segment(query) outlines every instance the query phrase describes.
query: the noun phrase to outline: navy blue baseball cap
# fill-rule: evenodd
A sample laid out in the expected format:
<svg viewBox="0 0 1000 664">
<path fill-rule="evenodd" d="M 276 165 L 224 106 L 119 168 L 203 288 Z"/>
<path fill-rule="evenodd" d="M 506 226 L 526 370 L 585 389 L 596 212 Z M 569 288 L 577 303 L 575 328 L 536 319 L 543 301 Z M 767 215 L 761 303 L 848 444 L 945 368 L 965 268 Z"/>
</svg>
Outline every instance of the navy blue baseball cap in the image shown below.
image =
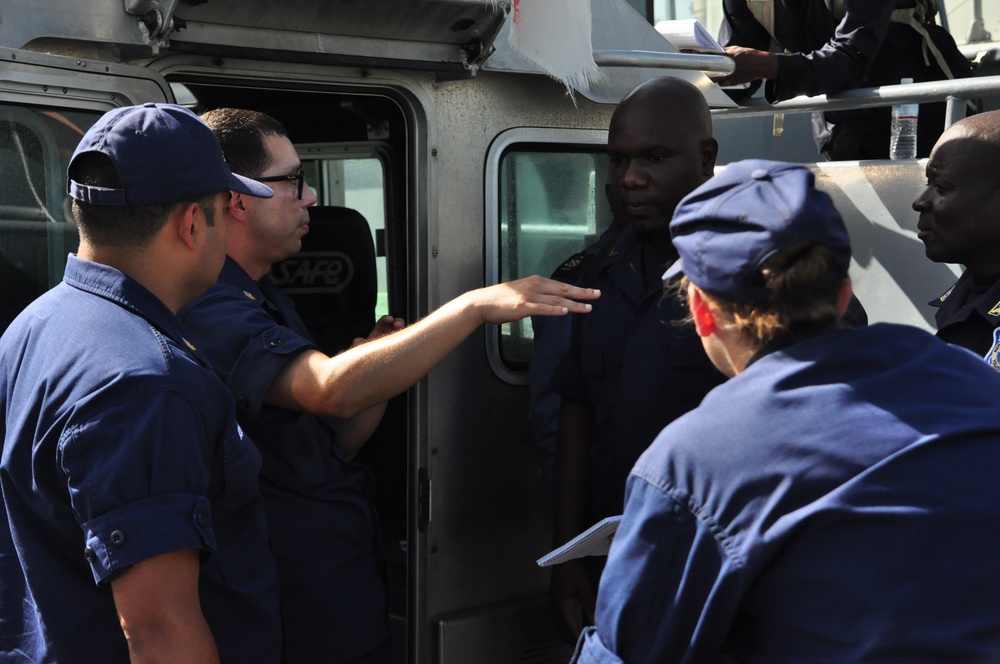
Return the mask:
<svg viewBox="0 0 1000 664">
<path fill-rule="evenodd" d="M 200 199 L 228 189 L 257 197 L 270 198 L 274 193 L 268 186 L 245 177 L 233 174 L 226 163 L 218 140 L 210 128 L 186 107 L 172 104 L 147 103 L 142 105 L 119 108 L 106 113 L 83 136 L 70 161 L 69 172 L 73 173 L 73 164 L 78 156 L 87 153 L 101 153 L 110 158 L 117 170 L 123 186 L 119 188 L 107 188 L 83 184 L 68 177 L 68 194 L 78 201 L 105 206 L 130 206 L 163 205 Z"/>
<path fill-rule="evenodd" d="M 803 165 L 763 160 L 747 160 L 733 163 L 689 194 L 678 205 L 669 227 L 674 245 L 681 257 L 663 274 L 664 282 L 682 273 L 705 292 L 736 302 L 753 304 L 767 302 L 771 295 L 764 286 L 760 271 L 768 259 L 777 252 L 798 243 L 815 242 L 831 249 L 833 254 L 829 277 L 831 286 L 847 277 L 851 254 L 849 237 L 841 216 L 826 193 L 815 188 L 815 175 Z"/>
</svg>

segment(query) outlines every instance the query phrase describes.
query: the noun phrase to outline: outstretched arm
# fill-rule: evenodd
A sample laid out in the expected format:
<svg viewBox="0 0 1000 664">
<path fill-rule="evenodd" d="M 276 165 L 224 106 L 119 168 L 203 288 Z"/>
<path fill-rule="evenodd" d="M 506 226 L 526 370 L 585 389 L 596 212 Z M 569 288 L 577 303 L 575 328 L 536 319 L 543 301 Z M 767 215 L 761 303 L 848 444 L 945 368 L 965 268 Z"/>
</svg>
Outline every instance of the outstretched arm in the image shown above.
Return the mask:
<svg viewBox="0 0 1000 664">
<path fill-rule="evenodd" d="M 352 416 L 408 389 L 482 324 L 511 322 L 533 315 L 560 315 L 589 312 L 592 305 L 575 300 L 593 300 L 599 296 L 599 291 L 571 286 L 561 282 L 535 276 L 467 292 L 447 303 L 423 319 L 390 335 L 358 346 L 330 358 L 319 351 L 305 351 L 288 363 L 272 384 L 266 397 L 267 402 L 281 407 L 344 418 Z"/>
</svg>

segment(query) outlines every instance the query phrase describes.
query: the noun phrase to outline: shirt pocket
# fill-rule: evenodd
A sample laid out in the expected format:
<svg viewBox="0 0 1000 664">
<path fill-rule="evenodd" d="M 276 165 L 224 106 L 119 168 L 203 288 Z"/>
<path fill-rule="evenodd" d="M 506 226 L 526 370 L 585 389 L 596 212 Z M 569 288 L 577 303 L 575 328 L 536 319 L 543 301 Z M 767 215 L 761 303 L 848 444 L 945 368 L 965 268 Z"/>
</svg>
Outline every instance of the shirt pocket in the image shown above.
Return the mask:
<svg viewBox="0 0 1000 664">
<path fill-rule="evenodd" d="M 220 576 L 228 583 L 239 583 L 260 573 L 262 563 L 269 559 L 268 538 L 258 477 L 261 461 L 260 455 L 252 441 L 234 426 L 234 430 L 225 440 L 223 447 L 223 489 L 221 495 L 212 497 L 213 527 L 216 537 L 217 547 L 214 562 Z"/>
</svg>

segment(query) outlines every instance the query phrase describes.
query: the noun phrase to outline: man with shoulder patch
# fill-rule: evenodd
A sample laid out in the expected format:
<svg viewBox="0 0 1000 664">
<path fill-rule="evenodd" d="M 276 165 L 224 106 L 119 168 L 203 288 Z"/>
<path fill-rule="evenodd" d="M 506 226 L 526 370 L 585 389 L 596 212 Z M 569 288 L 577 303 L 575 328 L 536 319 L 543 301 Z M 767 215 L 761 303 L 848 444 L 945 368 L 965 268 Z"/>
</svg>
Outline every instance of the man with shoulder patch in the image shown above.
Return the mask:
<svg viewBox="0 0 1000 664">
<path fill-rule="evenodd" d="M 184 328 L 206 353 L 237 399 L 239 420 L 251 434 L 264 458 L 261 479 L 272 545 L 278 563 L 286 663 L 383 664 L 391 656 L 387 610 L 387 586 L 378 545 L 370 472 L 352 459 L 378 421 L 386 400 L 408 389 L 482 324 L 514 321 L 530 315 L 556 315 L 589 311 L 591 305 L 570 300 L 596 298 L 597 292 L 535 277 L 466 292 L 407 328 L 388 316 L 378 322 L 372 340 L 330 357 L 319 351 L 291 301 L 267 276 L 271 265 L 298 252 L 309 223 L 308 209 L 317 199 L 306 185 L 296 150 L 282 124 L 265 114 L 239 109 L 215 109 L 202 116 L 218 137 L 231 168 L 242 175 L 274 184 L 276 195 L 264 203 L 235 189 L 221 217 L 227 228 L 227 258 L 218 283 L 181 313 Z"/>
<path fill-rule="evenodd" d="M 225 258 L 225 226 L 218 221 L 232 189 L 260 200 L 273 194 L 267 186 L 232 174 L 211 131 L 190 110 L 170 104 L 148 104 L 109 111 L 84 135 L 69 164 L 69 191 L 81 237 L 78 254 L 69 256 L 63 282 L 28 306 L 0 339 L 0 407 L 4 415 L 0 487 L 20 577 L 0 579 L 4 661 L 89 662 L 279 662 L 281 638 L 275 566 L 269 548 L 257 477 L 261 457 L 237 425 L 232 397 L 185 337 L 175 312 L 214 283 Z M 26 607 L 21 620 L 8 620 L 13 606 Z M 3 574 L 14 574 L 13 565 L 4 564 Z"/>
<path fill-rule="evenodd" d="M 1000 159 L 1000 111 L 992 111 L 961 120 L 946 130 L 935 145 L 926 166 L 927 185 L 913 203 L 913 209 L 919 213 L 918 237 L 924 243 L 926 256 L 934 262 L 962 264 L 966 270 L 955 284 L 930 304 L 936 308 L 937 336 L 950 343 L 965 347 L 988 360 L 997 368 L 997 352 L 1000 347 L 1000 177 L 996 165 Z"/>
<path fill-rule="evenodd" d="M 939 10 L 934 0 L 723 0 L 724 17 L 718 40 L 735 60 L 735 72 L 716 81 L 721 85 L 752 84 L 748 89 L 729 92 L 738 101 L 749 97 L 765 79 L 765 97 L 771 102 L 803 95 L 833 94 L 856 88 L 899 84 L 904 77 L 920 82 L 971 76 L 971 66 L 958 49 L 952 36 L 934 21 Z M 814 113 L 813 132 L 818 150 L 832 160 L 885 159 L 889 157 L 890 131 L 890 107 Z M 944 125 L 945 103 L 921 104 L 917 157 L 926 157 Z"/>
<path fill-rule="evenodd" d="M 696 406 L 709 390 L 725 379 L 712 365 L 693 331 L 675 324 L 687 315 L 677 303 L 661 300 L 663 270 L 677 258 L 668 230 L 669 220 L 682 197 L 713 175 L 718 148 L 707 103 L 698 88 L 681 79 L 664 77 L 645 82 L 627 95 L 614 112 L 609 127 L 607 150 L 610 159 L 609 194 L 613 209 L 625 228 L 608 240 L 588 265 L 589 285 L 600 289 L 603 295 L 589 315 L 573 322 L 569 346 L 554 383 L 561 398 L 553 483 L 553 546 L 560 546 L 601 519 L 622 512 L 626 479 L 634 462 L 665 425 Z M 601 560 L 593 558 L 565 562 L 552 568 L 550 604 L 556 627 L 565 640 L 574 642 L 584 625 L 591 624 Z"/>
<path fill-rule="evenodd" d="M 551 492 L 557 443 L 559 413 L 562 400 L 558 393 L 557 380 L 559 368 L 568 351 L 575 317 L 554 318 L 550 317 L 531 317 L 534 339 L 534 350 L 529 369 L 530 421 L 533 441 L 539 456 L 546 484 Z M 610 223 L 595 242 L 563 261 L 551 275 L 552 279 L 587 288 L 596 278 L 595 264 L 613 250 L 613 240 L 626 224 L 624 216 L 608 183 L 605 189 L 610 208 Z"/>
</svg>

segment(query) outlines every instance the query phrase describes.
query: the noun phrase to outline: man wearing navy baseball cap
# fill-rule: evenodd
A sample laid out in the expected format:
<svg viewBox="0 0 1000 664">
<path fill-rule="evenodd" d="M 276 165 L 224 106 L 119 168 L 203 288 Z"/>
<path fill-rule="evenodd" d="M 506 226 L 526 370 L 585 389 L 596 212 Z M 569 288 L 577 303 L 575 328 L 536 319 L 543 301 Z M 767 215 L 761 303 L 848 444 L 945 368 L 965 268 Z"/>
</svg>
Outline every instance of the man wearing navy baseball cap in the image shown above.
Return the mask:
<svg viewBox="0 0 1000 664">
<path fill-rule="evenodd" d="M 225 257 L 224 225 L 214 222 L 233 190 L 261 198 L 273 195 L 267 186 L 232 174 L 212 132 L 191 111 L 176 105 L 146 104 L 107 112 L 84 136 L 70 161 L 68 190 L 81 237 L 78 255 L 69 255 L 63 282 L 31 304 L 0 338 L 0 403 L 5 414 L 0 486 L 15 551 L 21 577 L 0 579 L 3 591 L 0 641 L 25 661 L 96 662 L 159 661 L 186 662 L 277 662 L 281 656 L 275 565 L 269 551 L 257 479 L 260 456 L 236 424 L 232 396 L 184 337 L 175 312 L 215 282 Z M 14 606 L 20 610 L 19 620 L 9 620 Z"/>
<path fill-rule="evenodd" d="M 582 634 L 573 662 L 717 662 L 995 661 L 1000 653 L 1000 613 L 995 611 L 1000 579 L 985 561 L 1000 547 L 1000 534 L 981 525 L 1000 520 L 1000 490 L 995 479 L 1000 460 L 1000 377 L 977 357 L 910 326 L 883 324 L 850 331 L 837 323 L 850 298 L 850 243 L 846 229 L 829 196 L 816 189 L 813 174 L 801 165 L 754 160 L 734 163 L 680 201 L 669 228 L 682 263 L 664 276 L 685 275 L 674 288 L 684 295 L 696 330 L 714 364 L 732 378 L 709 393 L 699 407 L 667 426 L 636 464 L 628 480 L 626 506 L 599 588 L 596 625 Z"/>
</svg>

